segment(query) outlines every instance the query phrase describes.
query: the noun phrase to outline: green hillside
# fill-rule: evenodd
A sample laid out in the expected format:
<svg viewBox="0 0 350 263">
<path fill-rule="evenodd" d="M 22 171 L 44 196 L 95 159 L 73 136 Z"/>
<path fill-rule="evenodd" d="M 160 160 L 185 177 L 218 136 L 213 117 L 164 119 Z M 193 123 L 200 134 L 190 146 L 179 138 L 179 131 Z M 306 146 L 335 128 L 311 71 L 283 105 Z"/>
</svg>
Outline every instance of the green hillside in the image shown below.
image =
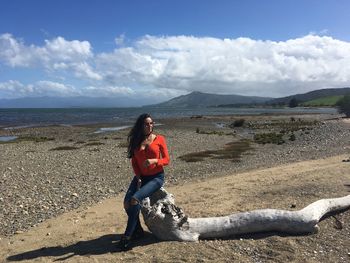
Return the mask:
<svg viewBox="0 0 350 263">
<path fill-rule="evenodd" d="M 328 96 L 312 100 L 311 100 L 301 103 L 301 106 L 309 106 L 313 107 L 322 106 L 335 106 L 338 101 L 345 96 L 341 95 L 337 95 L 339 96 Z"/>
<path fill-rule="evenodd" d="M 345 87 L 343 88 L 333 88 L 316 90 L 302 94 L 297 94 L 285 97 L 277 98 L 272 100 L 268 102 L 268 104 L 273 105 L 288 105 L 292 98 L 296 99 L 300 106 L 303 103 L 309 102 L 315 100 L 322 98 L 329 97 L 338 96 L 342 96 L 348 94 L 350 94 L 350 87 Z"/>
</svg>

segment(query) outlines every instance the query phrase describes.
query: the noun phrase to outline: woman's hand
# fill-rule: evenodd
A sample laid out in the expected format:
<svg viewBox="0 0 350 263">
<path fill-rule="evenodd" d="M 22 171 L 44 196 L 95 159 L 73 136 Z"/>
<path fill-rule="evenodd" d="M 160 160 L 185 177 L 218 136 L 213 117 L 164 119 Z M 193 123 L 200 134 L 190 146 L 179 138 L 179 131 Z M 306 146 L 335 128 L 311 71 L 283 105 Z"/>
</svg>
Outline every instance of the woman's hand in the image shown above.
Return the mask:
<svg viewBox="0 0 350 263">
<path fill-rule="evenodd" d="M 140 189 L 141 188 L 142 182 L 139 176 L 136 176 L 137 180 L 137 189 Z"/>
<path fill-rule="evenodd" d="M 144 167 L 149 167 L 150 165 L 158 163 L 158 159 L 146 159 L 144 163 L 143 164 Z"/>
</svg>

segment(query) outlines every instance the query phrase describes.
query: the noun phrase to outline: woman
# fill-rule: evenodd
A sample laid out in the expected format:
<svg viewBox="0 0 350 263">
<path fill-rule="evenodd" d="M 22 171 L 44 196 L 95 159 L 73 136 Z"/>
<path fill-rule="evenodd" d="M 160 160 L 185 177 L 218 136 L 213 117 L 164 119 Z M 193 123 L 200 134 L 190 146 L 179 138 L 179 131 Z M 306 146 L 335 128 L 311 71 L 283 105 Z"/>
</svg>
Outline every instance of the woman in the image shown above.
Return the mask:
<svg viewBox="0 0 350 263">
<path fill-rule="evenodd" d="M 139 214 L 141 207 L 141 200 L 148 197 L 161 188 L 164 182 L 164 172 L 163 167 L 169 164 L 169 156 L 164 136 L 153 134 L 154 122 L 149 114 L 141 114 L 128 135 L 128 156 L 131 160 L 132 165 L 135 175 L 132 180 L 124 199 L 124 207 L 128 216 L 128 220 L 126 230 L 119 243 L 119 247 L 123 250 L 127 250 L 131 248 L 131 240 L 139 237 L 143 235 L 143 230 L 140 223 Z"/>
</svg>

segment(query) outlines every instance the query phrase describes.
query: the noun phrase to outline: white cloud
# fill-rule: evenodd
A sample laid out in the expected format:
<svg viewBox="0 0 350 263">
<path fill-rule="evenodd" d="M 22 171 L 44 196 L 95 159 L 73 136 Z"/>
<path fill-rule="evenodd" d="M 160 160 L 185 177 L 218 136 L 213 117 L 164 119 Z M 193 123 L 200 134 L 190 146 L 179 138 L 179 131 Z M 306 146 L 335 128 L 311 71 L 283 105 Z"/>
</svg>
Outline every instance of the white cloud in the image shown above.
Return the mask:
<svg viewBox="0 0 350 263">
<path fill-rule="evenodd" d="M 146 90 L 142 90 L 138 92 L 142 94 L 142 96 L 143 96 L 147 98 L 157 98 L 157 100 L 166 100 L 164 99 L 170 98 L 177 97 L 181 95 L 186 95 L 184 94 L 188 93 L 180 90 L 169 89 L 165 88 L 159 89 L 150 89 L 152 88 Z"/>
<path fill-rule="evenodd" d="M 0 98 L 12 98 L 21 97 L 21 95 L 23 95 L 25 88 L 25 86 L 21 83 L 19 81 L 13 80 L 9 80 L 0 84 Z"/>
<path fill-rule="evenodd" d="M 125 47 L 116 49 L 113 53 L 104 53 L 96 56 L 98 70 L 103 73 L 104 78 L 111 82 L 131 82 L 161 88 L 189 91 L 197 90 L 207 92 L 256 95 L 267 96 L 276 96 L 293 93 L 295 89 L 306 91 L 328 87 L 342 87 L 350 82 L 350 43 L 338 40 L 325 36 L 307 35 L 307 36 L 282 42 L 266 41 L 259 41 L 246 38 L 229 39 L 201 38 L 183 36 L 171 37 L 160 37 L 146 36 L 136 42 L 133 47 Z"/>
<path fill-rule="evenodd" d="M 93 54 L 89 41 L 66 40 L 62 37 L 46 40 L 43 46 L 25 45 L 25 43 L 9 34 L 2 34 L 0 38 L 0 63 L 14 68 L 21 67 L 43 68 L 58 79 L 63 75 L 66 82 L 73 78 L 90 88 L 81 88 L 78 92 L 87 92 L 89 96 L 105 94 L 128 94 L 134 96 L 154 94 L 165 98 L 196 90 L 205 92 L 218 93 L 269 96 L 283 96 L 323 88 L 329 88 L 349 86 L 350 74 L 350 43 L 338 40 L 331 37 L 312 34 L 302 37 L 279 42 L 255 40 L 250 38 L 222 39 L 206 37 L 202 38 L 190 36 L 172 36 L 166 37 L 144 36 L 127 47 L 124 42 L 125 36 L 121 35 L 115 39 L 117 46 L 113 52 Z M 77 92 L 75 88 L 72 93 Z"/>
<path fill-rule="evenodd" d="M 99 97 L 109 97 L 124 96 L 128 96 L 133 95 L 136 93 L 132 89 L 128 87 L 109 86 L 97 87 L 93 86 L 89 86 L 81 90 L 81 94 L 85 96 L 89 96 L 94 97 L 94 96 Z"/>
<path fill-rule="evenodd" d="M 27 48 L 22 42 L 17 40 L 13 38 L 11 34 L 3 34 L 1 35 L 0 36 L 0 61 L 12 67 L 20 66 L 27 67 L 33 64 L 31 51 L 30 53 L 28 46 Z"/>
<path fill-rule="evenodd" d="M 80 77 L 78 78 L 83 78 L 87 77 L 92 80 L 101 80 L 102 78 L 99 73 L 94 72 L 94 71 L 90 65 L 86 62 L 83 62 L 79 63 L 73 63 L 72 62 L 71 67 L 75 72 L 75 76 Z"/>
<path fill-rule="evenodd" d="M 73 62 L 81 60 L 85 60 L 88 58 L 92 57 L 91 47 L 89 41 L 76 41 L 78 40 L 68 41 L 62 37 L 58 37 L 52 40 L 45 40 L 45 46 L 39 50 L 43 51 L 41 54 L 52 58 L 52 60 L 65 61 L 73 61 Z"/>
<path fill-rule="evenodd" d="M 10 34 L 0 35 L 0 63 L 13 67 L 21 67 L 42 68 L 49 71 L 66 70 L 72 71 L 74 75 L 78 77 L 90 78 L 94 80 L 99 80 L 101 78 L 98 73 L 94 72 L 91 65 L 88 64 L 93 57 L 92 49 L 90 43 L 87 41 L 76 41 L 78 40 L 68 41 L 61 37 L 58 37 L 51 40 L 45 40 L 45 45 L 43 46 L 25 45 L 23 41 L 16 39 Z"/>
<path fill-rule="evenodd" d="M 75 96 L 79 94 L 79 93 L 74 87 L 55 82 L 49 81 L 39 81 L 32 84 L 25 85 L 18 81 L 10 80 L 6 82 L 0 83 L 0 97 L 11 98 L 28 97 L 51 96 L 60 96 L 58 97 Z"/>
<path fill-rule="evenodd" d="M 24 84 L 18 81 L 10 80 L 6 82 L 0 83 L 0 98 L 8 98 L 31 97 L 40 97 L 44 96 L 53 97 L 72 97 L 76 96 L 99 97 L 126 97 L 135 95 L 135 91 L 129 87 L 117 86 L 87 86 L 79 89 L 73 86 L 61 83 L 50 81 L 38 81 L 34 83 L 28 84 Z"/>
<path fill-rule="evenodd" d="M 60 83 L 49 81 L 39 81 L 34 84 L 31 84 L 27 86 L 30 90 L 33 95 L 34 93 L 36 97 L 38 95 L 41 96 L 66 96 L 77 95 L 78 93 L 74 87 Z"/>
</svg>

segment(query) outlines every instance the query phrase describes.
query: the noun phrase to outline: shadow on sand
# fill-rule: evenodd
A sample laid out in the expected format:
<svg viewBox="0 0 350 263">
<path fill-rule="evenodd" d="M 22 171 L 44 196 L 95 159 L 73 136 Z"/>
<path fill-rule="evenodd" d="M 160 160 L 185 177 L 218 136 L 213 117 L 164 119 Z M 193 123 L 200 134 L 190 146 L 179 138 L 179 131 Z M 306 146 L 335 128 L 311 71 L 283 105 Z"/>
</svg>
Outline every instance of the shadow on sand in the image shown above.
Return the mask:
<svg viewBox="0 0 350 263">
<path fill-rule="evenodd" d="M 82 256 L 98 255 L 110 253 L 123 252 L 118 247 L 118 241 L 122 235 L 114 234 L 112 235 L 105 235 L 93 240 L 84 241 L 80 241 L 74 244 L 65 247 L 61 246 L 51 247 L 44 247 L 34 250 L 10 256 L 6 259 L 9 261 L 16 261 L 29 260 L 44 257 L 59 257 L 52 261 L 60 261 L 68 259 L 77 255 Z M 223 240 L 255 239 L 255 240 L 264 239 L 273 236 L 287 237 L 292 236 L 305 236 L 314 234 L 312 233 L 307 233 L 293 234 L 273 231 L 271 232 L 264 232 L 244 234 L 219 238 Z M 144 246 L 156 243 L 162 242 L 149 232 L 145 232 L 145 236 L 140 240 L 134 241 L 131 247 Z M 329 218 L 333 218 L 335 222 L 334 228 L 339 229 L 343 228 L 341 221 L 334 216 L 350 211 L 350 209 L 346 208 L 338 211 L 328 213 L 321 218 L 320 222 Z"/>
<path fill-rule="evenodd" d="M 350 192 L 350 184 L 344 184 L 344 186 L 348 188 L 348 192 Z"/>
<path fill-rule="evenodd" d="M 67 246 L 43 247 L 35 250 L 29 251 L 7 257 L 7 261 L 16 261 L 29 260 L 44 257 L 57 257 L 52 261 L 62 261 L 77 255 L 81 256 L 98 255 L 104 254 L 111 253 L 121 252 L 117 245 L 121 235 L 116 234 L 110 235 L 105 235 L 95 239 L 86 241 L 80 241 L 74 244 Z M 134 241 L 133 247 L 139 246 L 143 246 L 159 242 L 152 234 L 145 232 L 145 236 L 142 240 Z"/>
</svg>

